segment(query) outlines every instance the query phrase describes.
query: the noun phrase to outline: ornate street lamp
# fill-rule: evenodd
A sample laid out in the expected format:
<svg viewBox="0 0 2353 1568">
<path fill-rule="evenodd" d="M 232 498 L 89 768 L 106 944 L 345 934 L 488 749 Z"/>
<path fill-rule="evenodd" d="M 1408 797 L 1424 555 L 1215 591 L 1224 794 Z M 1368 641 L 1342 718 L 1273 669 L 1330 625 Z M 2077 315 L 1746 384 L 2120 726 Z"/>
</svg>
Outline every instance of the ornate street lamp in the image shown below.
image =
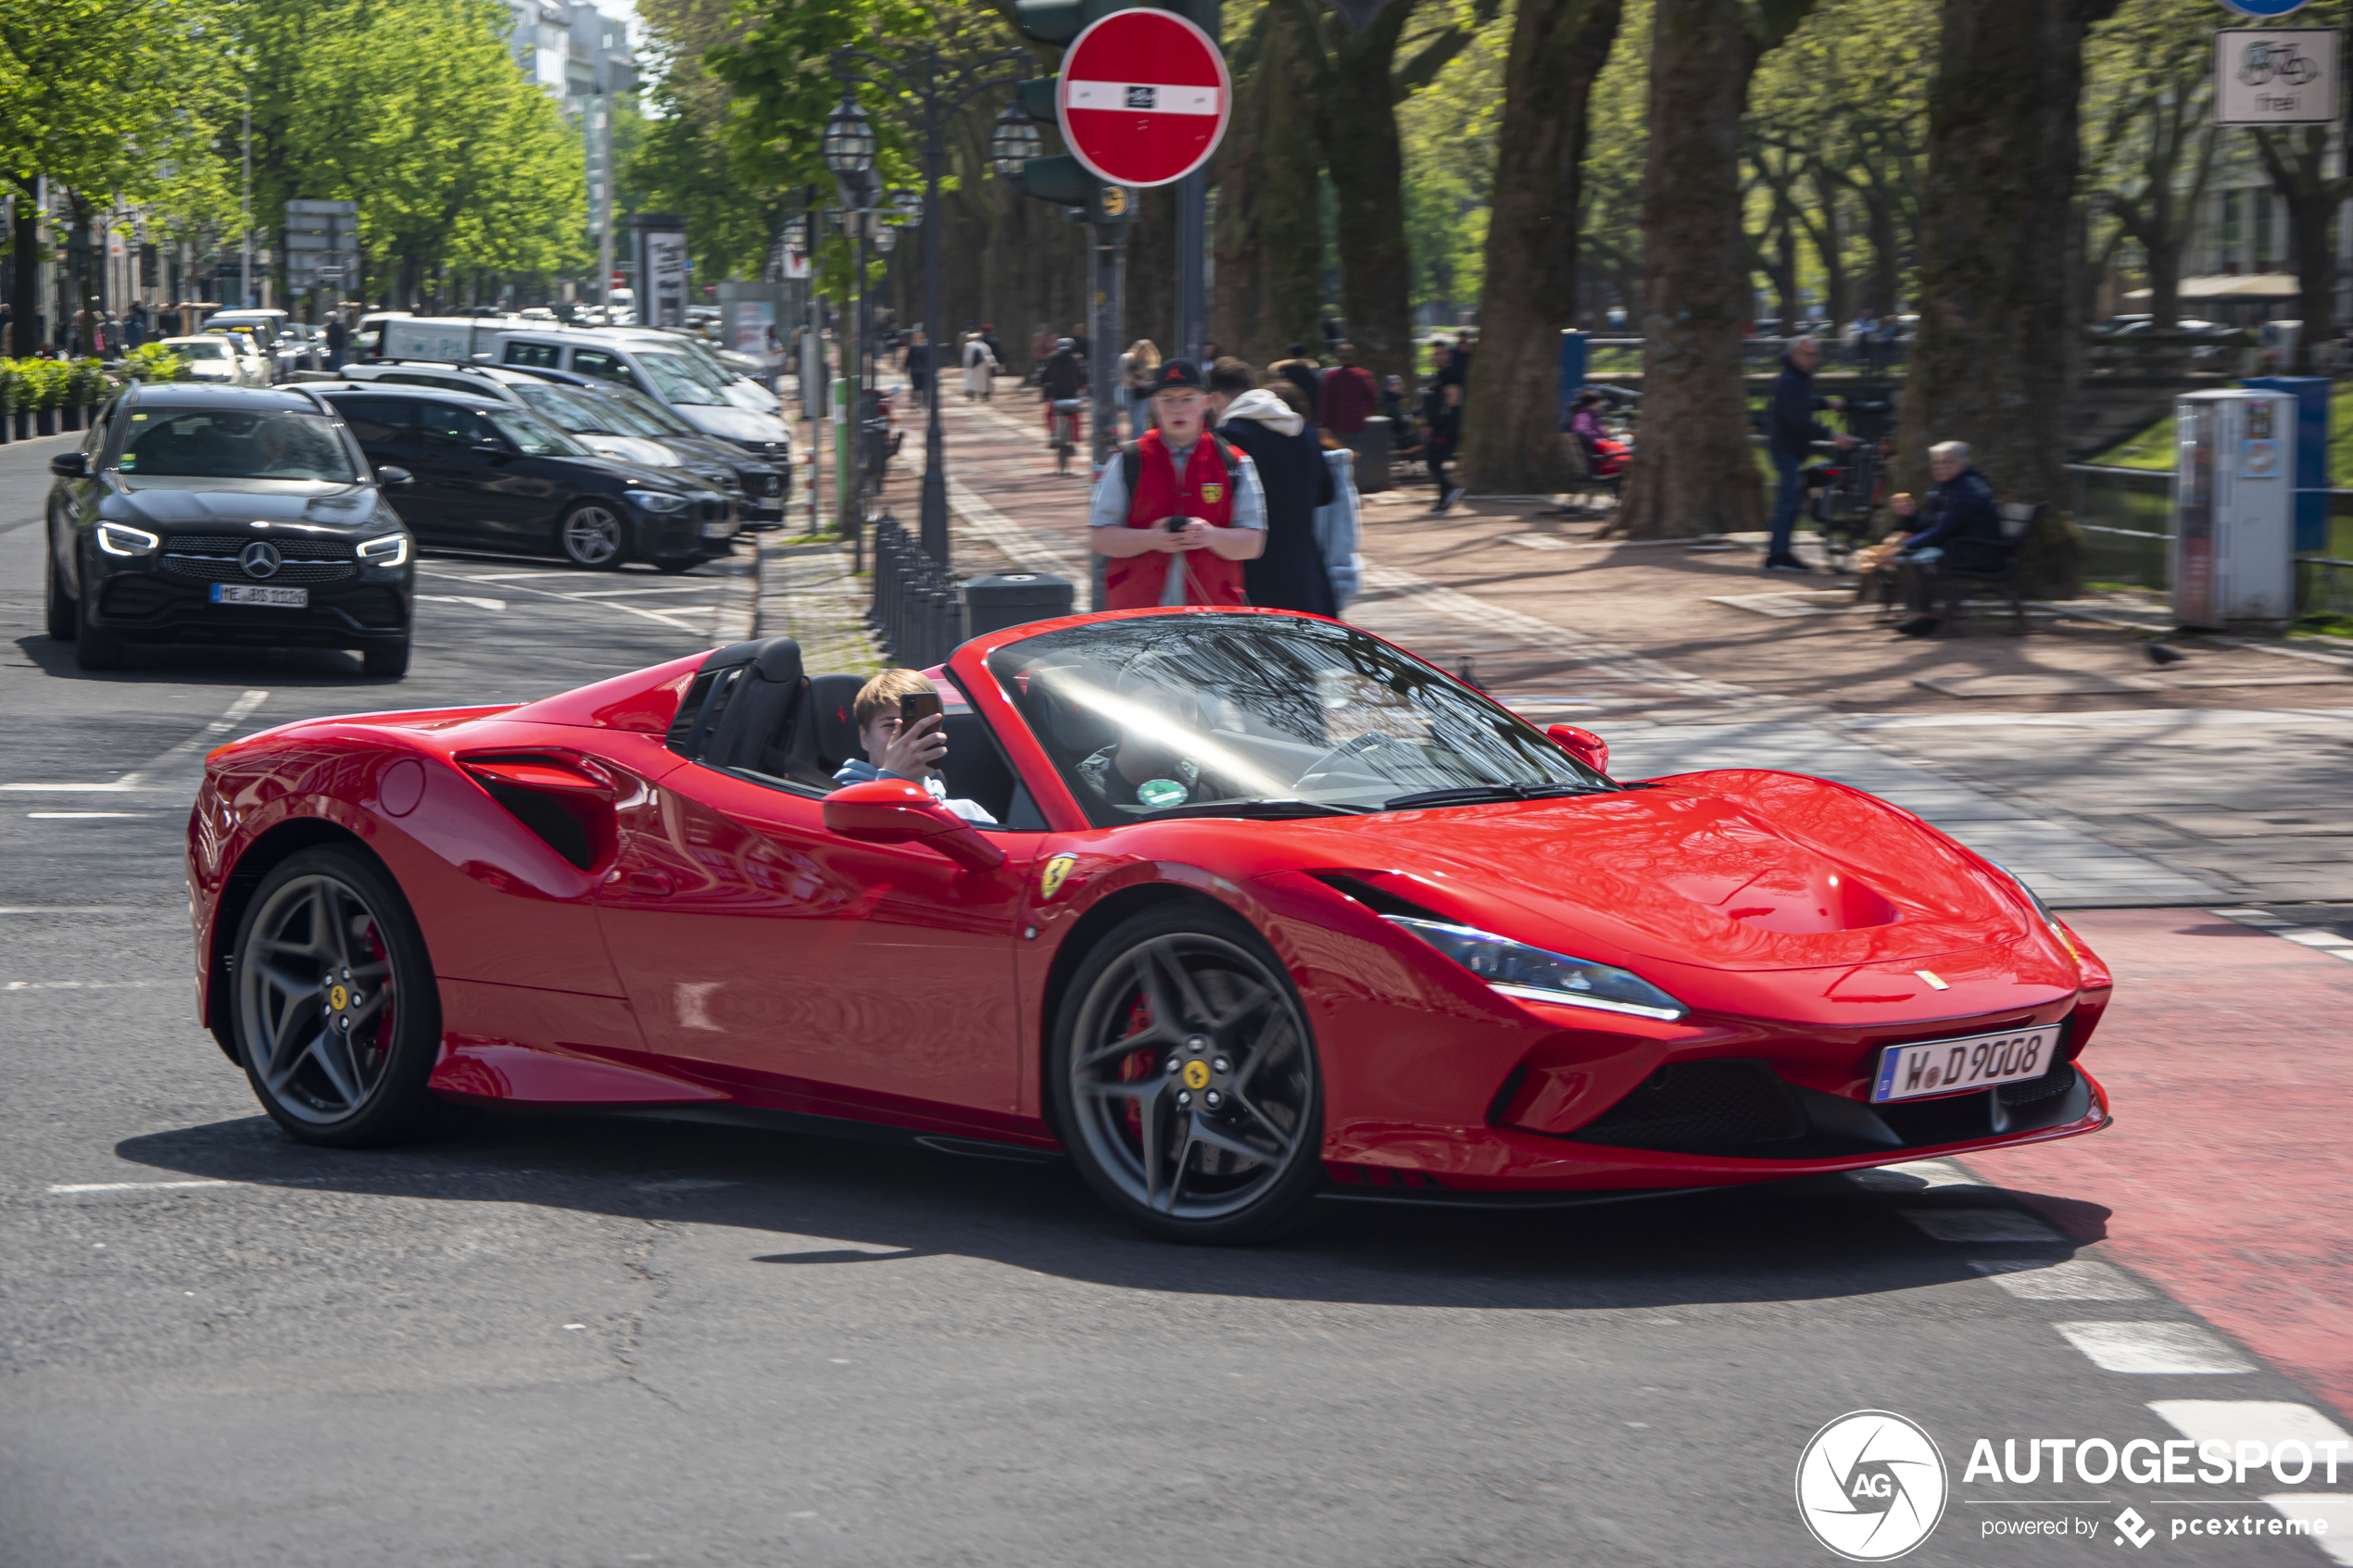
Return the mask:
<svg viewBox="0 0 2353 1568">
<path fill-rule="evenodd" d="M 901 224 L 915 224 L 921 221 L 923 214 L 924 197 L 914 190 L 901 190 L 893 196 L 890 208 L 892 216 L 890 220 Z"/>
<path fill-rule="evenodd" d="M 823 156 L 827 167 L 837 175 L 862 173 L 873 167 L 877 143 L 869 117 L 852 95 L 847 94 L 826 122 L 822 143 Z"/>
<path fill-rule="evenodd" d="M 874 242 L 879 251 L 887 254 L 894 248 L 898 231 L 896 228 L 886 224 L 878 227 L 874 236 Z"/>
<path fill-rule="evenodd" d="M 1009 104 L 994 123 L 989 146 L 989 154 L 993 170 L 1001 177 L 1013 178 L 1020 175 L 1024 162 L 1041 155 L 1042 139 L 1036 124 L 1017 104 Z"/>
</svg>

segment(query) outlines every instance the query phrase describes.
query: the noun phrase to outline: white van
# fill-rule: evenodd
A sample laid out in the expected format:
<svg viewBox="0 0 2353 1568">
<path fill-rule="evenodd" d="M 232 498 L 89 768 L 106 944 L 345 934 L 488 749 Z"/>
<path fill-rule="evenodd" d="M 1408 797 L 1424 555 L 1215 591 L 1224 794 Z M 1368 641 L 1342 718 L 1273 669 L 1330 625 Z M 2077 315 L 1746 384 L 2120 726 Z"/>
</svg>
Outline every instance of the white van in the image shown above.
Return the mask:
<svg viewBox="0 0 2353 1568">
<path fill-rule="evenodd" d="M 495 363 L 561 370 L 634 387 L 666 406 L 701 433 L 721 437 L 762 457 L 785 457 L 790 450 L 790 430 L 774 412 L 746 407 L 730 389 L 728 377 L 669 335 L 545 330 L 499 332 Z"/>
<path fill-rule="evenodd" d="M 371 358 L 470 363 L 477 354 L 492 352 L 499 335 L 522 324 L 519 317 L 461 317 L 441 318 L 411 316 L 387 319 L 382 323 L 379 342 L 372 347 Z"/>
</svg>

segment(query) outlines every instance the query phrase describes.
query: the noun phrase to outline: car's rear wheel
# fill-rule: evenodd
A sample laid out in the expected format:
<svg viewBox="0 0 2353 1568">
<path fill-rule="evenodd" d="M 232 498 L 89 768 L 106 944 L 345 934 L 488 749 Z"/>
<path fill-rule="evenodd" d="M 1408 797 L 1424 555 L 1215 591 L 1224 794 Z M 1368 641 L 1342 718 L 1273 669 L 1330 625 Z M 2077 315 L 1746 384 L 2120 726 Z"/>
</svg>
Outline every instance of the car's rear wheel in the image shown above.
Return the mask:
<svg viewBox="0 0 2353 1568">
<path fill-rule="evenodd" d="M 1052 1047 L 1049 1083 L 1063 1139 L 1082 1177 L 1101 1199 L 1139 1226 L 1165 1239 L 1200 1244 L 1237 1244 L 1276 1234 L 1297 1221 L 1321 1184 L 1322 1101 L 1314 1043 L 1294 988 L 1253 931 L 1235 917 L 1193 904 L 1145 910 L 1110 932 L 1082 963 L 1064 997 Z"/>
<path fill-rule="evenodd" d="M 76 664 L 84 671 L 111 671 L 122 669 L 128 662 L 128 645 L 123 641 L 94 624 L 96 591 L 86 573 L 78 582 L 79 592 L 75 602 L 74 633 Z"/>
<path fill-rule="evenodd" d="M 597 570 L 618 569 L 623 558 L 628 542 L 626 523 L 616 508 L 599 502 L 588 501 L 577 504 L 565 514 L 560 527 L 560 544 L 565 558 L 577 565 Z"/>
<path fill-rule="evenodd" d="M 428 953 L 407 902 L 383 872 L 353 850 L 329 846 L 298 852 L 271 871 L 252 897 L 235 939 L 231 1007 L 238 1055 L 264 1108 L 289 1135 L 306 1143 L 356 1148 L 397 1140 L 425 1130 L 434 1103 L 426 1086 L 439 1040 L 439 1009 Z"/>
</svg>

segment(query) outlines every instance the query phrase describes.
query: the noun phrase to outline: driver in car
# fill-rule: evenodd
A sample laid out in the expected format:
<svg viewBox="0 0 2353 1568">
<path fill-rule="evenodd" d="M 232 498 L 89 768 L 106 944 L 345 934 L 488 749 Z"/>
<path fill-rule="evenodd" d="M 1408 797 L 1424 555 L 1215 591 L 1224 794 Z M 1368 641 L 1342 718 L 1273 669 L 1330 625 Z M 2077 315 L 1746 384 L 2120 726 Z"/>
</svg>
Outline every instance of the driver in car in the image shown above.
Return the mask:
<svg viewBox="0 0 2353 1568">
<path fill-rule="evenodd" d="M 1108 804 L 1163 810 L 1195 800 L 1222 798 L 1228 795 L 1214 780 L 1205 787 L 1203 768 L 1178 749 L 1187 738 L 1202 729 L 1201 700 L 1194 690 L 1151 676 L 1130 673 L 1120 680 L 1118 695 L 1123 708 L 1121 738 L 1087 757 L 1076 766 L 1080 781 Z"/>
</svg>

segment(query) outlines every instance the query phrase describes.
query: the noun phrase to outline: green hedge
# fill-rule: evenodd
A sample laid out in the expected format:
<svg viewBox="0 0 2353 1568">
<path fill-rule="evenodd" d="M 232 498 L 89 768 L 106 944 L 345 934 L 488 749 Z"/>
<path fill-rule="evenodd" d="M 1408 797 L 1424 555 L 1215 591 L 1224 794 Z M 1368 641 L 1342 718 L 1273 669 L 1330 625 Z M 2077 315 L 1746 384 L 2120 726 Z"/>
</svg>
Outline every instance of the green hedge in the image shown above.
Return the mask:
<svg viewBox="0 0 2353 1568">
<path fill-rule="evenodd" d="M 106 402 L 120 384 L 120 380 L 107 371 L 101 361 L 92 357 L 73 361 L 37 358 L 0 359 L 0 410 L 38 412 L 70 406 L 88 407 Z"/>
</svg>

